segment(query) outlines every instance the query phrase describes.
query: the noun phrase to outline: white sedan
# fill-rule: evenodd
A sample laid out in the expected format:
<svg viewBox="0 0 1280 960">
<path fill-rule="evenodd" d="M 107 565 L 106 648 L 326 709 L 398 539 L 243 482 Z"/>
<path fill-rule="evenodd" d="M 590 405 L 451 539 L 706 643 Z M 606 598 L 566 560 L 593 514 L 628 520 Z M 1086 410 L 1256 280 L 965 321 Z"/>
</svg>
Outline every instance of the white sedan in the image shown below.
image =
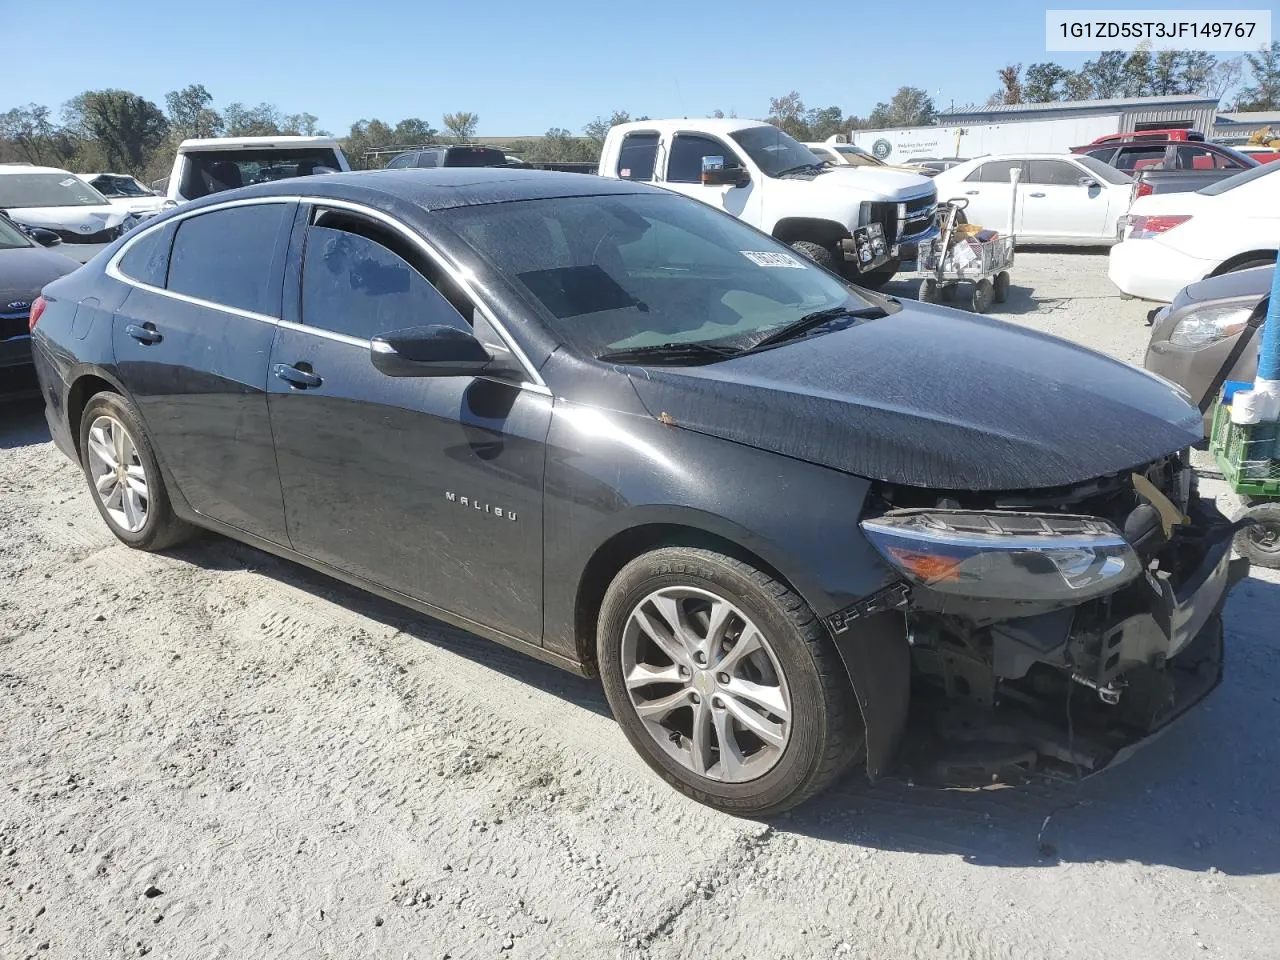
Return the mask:
<svg viewBox="0 0 1280 960">
<path fill-rule="evenodd" d="M 1170 302 L 1182 288 L 1203 278 L 1275 263 L 1280 242 L 1280 160 L 1266 165 L 1255 167 L 1194 192 L 1150 195 L 1138 198 L 1122 222 L 1123 240 L 1110 251 L 1109 278 L 1122 292 L 1143 299 Z"/>
<path fill-rule="evenodd" d="M 23 164 L 0 164 L 0 209 L 5 209 L 12 220 L 25 226 L 53 230 L 65 243 L 84 244 L 110 243 L 137 223 L 139 219 L 136 215 L 113 207 L 105 197 L 74 174 L 61 169 Z"/>
<path fill-rule="evenodd" d="M 130 175 L 116 173 L 104 172 L 78 174 L 79 177 L 104 196 L 112 206 L 129 213 L 144 217 L 160 212 L 164 207 L 165 199 Z"/>
<path fill-rule="evenodd" d="M 1074 154 L 1010 153 L 985 156 L 959 164 L 934 176 L 939 202 L 963 197 L 968 203 L 965 214 L 966 221 L 1008 234 L 1015 189 L 1011 181 L 1011 170 L 1021 170 L 1017 190 L 1016 222 L 1011 225 L 1019 243 L 1064 244 L 1094 246 L 1113 244 L 1117 239 L 1117 220 L 1129 207 L 1132 184 L 1131 177 L 1093 158 Z"/>
</svg>

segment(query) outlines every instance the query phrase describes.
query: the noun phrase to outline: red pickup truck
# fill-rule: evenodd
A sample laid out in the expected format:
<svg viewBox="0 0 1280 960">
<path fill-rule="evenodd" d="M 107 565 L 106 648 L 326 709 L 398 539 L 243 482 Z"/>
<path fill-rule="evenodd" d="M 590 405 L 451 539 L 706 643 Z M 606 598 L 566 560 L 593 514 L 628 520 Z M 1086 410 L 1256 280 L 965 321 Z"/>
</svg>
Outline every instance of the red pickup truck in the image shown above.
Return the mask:
<svg viewBox="0 0 1280 960">
<path fill-rule="evenodd" d="M 1206 138 L 1204 133 L 1196 130 L 1179 128 L 1127 132 L 1104 135 L 1097 138 L 1088 145 L 1071 148 L 1072 152 L 1085 153 L 1100 145 L 1115 145 L 1125 143 L 1137 143 L 1155 141 L 1205 142 Z"/>
</svg>

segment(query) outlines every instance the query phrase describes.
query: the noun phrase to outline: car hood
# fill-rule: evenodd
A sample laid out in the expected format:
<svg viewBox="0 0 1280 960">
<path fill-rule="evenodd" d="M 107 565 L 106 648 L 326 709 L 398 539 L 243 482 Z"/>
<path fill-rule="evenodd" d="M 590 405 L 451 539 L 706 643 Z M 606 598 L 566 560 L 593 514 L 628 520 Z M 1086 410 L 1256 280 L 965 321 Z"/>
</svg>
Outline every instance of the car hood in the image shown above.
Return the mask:
<svg viewBox="0 0 1280 960">
<path fill-rule="evenodd" d="M 127 214 L 145 214 L 156 213 L 164 209 L 165 199 L 161 197 L 152 196 L 150 197 L 131 197 L 109 198 L 109 202 L 112 207 Z"/>
<path fill-rule="evenodd" d="M 703 366 L 650 368 L 631 373 L 635 389 L 651 415 L 677 426 L 882 481 L 948 490 L 1011 490 L 1063 486 L 1134 467 L 1201 440 L 1202 418 L 1178 387 L 1147 372 L 1050 336 L 947 309 L 912 305 L 893 315 L 753 354 Z"/>
<path fill-rule="evenodd" d="M 873 192 L 889 198 L 900 199 L 915 198 L 932 192 L 932 179 L 918 174 L 886 168 L 832 165 L 814 180 L 824 186 L 841 187 Z"/>
<path fill-rule="evenodd" d="M 7 309 L 11 303 L 18 302 L 30 303 L 38 296 L 44 285 L 77 269 L 80 265 L 77 261 L 58 253 L 38 247 L 0 249 L 0 312 L 12 312 L 23 308 Z"/>
<path fill-rule="evenodd" d="M 28 226 L 87 234 L 91 234 L 120 225 L 128 215 L 127 211 L 115 208 L 108 204 L 96 205 L 57 207 L 11 208 L 7 210 L 10 218 Z"/>
<path fill-rule="evenodd" d="M 1253 297 L 1260 299 L 1271 292 L 1275 267 L 1265 266 L 1245 270 L 1235 271 L 1201 280 L 1188 285 L 1178 297 L 1178 302 L 1218 300 Z"/>
</svg>

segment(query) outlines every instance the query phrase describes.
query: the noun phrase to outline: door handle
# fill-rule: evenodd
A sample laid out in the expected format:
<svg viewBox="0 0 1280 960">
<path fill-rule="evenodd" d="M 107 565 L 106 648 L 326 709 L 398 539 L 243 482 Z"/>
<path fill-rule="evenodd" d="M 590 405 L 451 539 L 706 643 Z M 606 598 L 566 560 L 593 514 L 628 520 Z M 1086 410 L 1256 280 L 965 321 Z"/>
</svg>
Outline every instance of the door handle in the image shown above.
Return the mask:
<svg viewBox="0 0 1280 960">
<path fill-rule="evenodd" d="M 1042 198 L 1046 195 L 1042 192 L 1034 192 L 1029 195 L 1034 198 Z"/>
<path fill-rule="evenodd" d="M 295 388 L 302 389 L 318 387 L 323 383 L 322 378 L 309 371 L 300 369 L 297 367 L 284 364 L 276 364 L 273 369 L 275 376 L 289 383 Z"/>
<path fill-rule="evenodd" d="M 966 195 L 979 195 L 981 191 L 977 190 L 969 190 L 971 191 L 966 191 Z"/>
<path fill-rule="evenodd" d="M 125 332 L 131 337 L 146 345 L 151 345 L 160 342 L 163 338 L 151 322 L 140 324 L 130 324 L 125 327 Z"/>
</svg>

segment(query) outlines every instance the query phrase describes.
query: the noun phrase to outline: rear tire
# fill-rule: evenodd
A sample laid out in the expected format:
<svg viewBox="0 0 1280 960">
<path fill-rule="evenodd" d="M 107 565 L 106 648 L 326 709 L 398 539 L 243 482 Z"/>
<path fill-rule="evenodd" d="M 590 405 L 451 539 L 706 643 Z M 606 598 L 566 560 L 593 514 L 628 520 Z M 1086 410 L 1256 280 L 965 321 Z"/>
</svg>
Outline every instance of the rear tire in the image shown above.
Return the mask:
<svg viewBox="0 0 1280 960">
<path fill-rule="evenodd" d="M 1275 258 L 1261 257 L 1257 257 L 1242 261 L 1214 275 L 1224 275 L 1230 273 L 1261 267 L 1275 266 L 1277 262 Z"/>
<path fill-rule="evenodd" d="M 1000 271 L 994 279 L 993 292 L 994 303 L 1006 303 L 1011 283 L 1010 274 L 1006 271 Z"/>
<path fill-rule="evenodd" d="M 983 279 L 975 283 L 971 298 L 971 306 L 974 313 L 981 314 L 985 313 L 991 305 L 994 295 L 994 287 L 990 280 Z"/>
<path fill-rule="evenodd" d="M 835 253 L 831 248 L 815 242 L 807 241 L 796 241 L 791 244 L 791 248 L 801 253 L 825 269 L 835 271 L 836 264 Z"/>
<path fill-rule="evenodd" d="M 820 621 L 792 589 L 745 563 L 705 549 L 667 546 L 642 555 L 623 567 L 606 593 L 598 621 L 597 656 L 605 692 L 615 717 L 635 749 L 668 784 L 701 803 L 739 816 L 767 816 L 791 808 L 825 788 L 862 755 L 864 738 L 860 712 L 845 667 Z"/>
<path fill-rule="evenodd" d="M 1273 569 L 1280 568 L 1280 501 L 1263 501 L 1250 506 L 1241 514 L 1258 520 L 1258 525 L 1240 530 L 1235 536 L 1234 547 L 1240 555 L 1249 559 L 1251 563 Z"/>
<path fill-rule="evenodd" d="M 193 536 L 197 530 L 175 515 L 153 450 L 131 402 L 120 394 L 101 392 L 92 397 L 85 406 L 80 425 L 81 464 L 94 502 L 112 533 L 125 544 L 136 549 L 154 551 L 171 547 Z"/>
<path fill-rule="evenodd" d="M 937 281 L 932 279 L 925 279 L 920 282 L 918 294 L 918 301 L 922 303 L 937 303 L 939 299 L 939 286 Z"/>
</svg>

